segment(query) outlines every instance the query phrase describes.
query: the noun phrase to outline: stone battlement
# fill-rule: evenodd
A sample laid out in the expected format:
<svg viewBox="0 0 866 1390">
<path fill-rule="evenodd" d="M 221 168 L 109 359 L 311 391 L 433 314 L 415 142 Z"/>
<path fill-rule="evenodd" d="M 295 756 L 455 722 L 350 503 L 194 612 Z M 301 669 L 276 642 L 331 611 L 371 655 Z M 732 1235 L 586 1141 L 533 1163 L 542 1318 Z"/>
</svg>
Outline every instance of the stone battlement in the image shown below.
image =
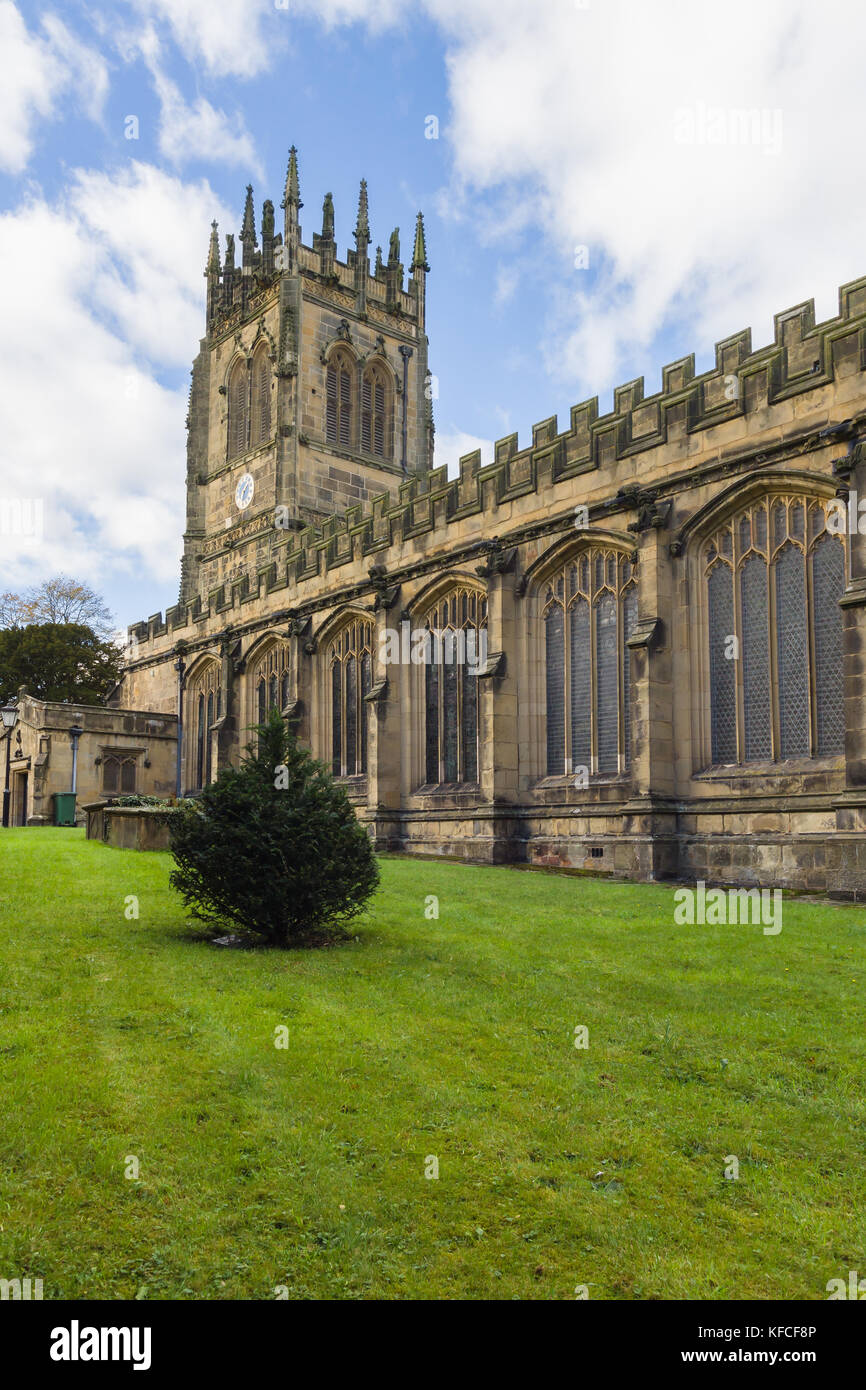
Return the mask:
<svg viewBox="0 0 866 1390">
<path fill-rule="evenodd" d="M 665 445 L 673 427 L 694 435 L 830 384 L 840 375 L 866 369 L 866 277 L 839 289 L 839 315 L 822 323 L 815 323 L 814 301 L 809 300 L 775 316 L 774 342 L 753 352 L 750 329 L 741 331 L 715 344 L 715 367 L 696 376 L 693 353 L 662 368 L 662 390 L 645 397 L 643 377 L 614 388 L 614 410 L 600 416 L 597 396 L 572 407 L 569 428 L 560 433 L 555 415 L 532 426 L 532 443 L 521 450 L 516 432 L 495 442 L 493 460 L 482 466 L 480 451 L 461 457 L 459 477 L 449 479 L 444 466 L 401 482 L 396 503 L 385 493 L 374 498 L 369 508 L 351 506 L 342 517 L 286 535 L 273 562 L 259 570 L 254 584 L 246 575 L 186 604 L 178 605 L 129 628 L 130 638 L 141 642 L 194 624 L 222 611 L 369 555 L 380 563 L 392 544 L 433 532 L 445 532 L 451 523 L 495 509 L 504 503 Z M 274 527 L 274 516 L 264 514 L 227 530 L 219 548 L 227 550 Z"/>
</svg>

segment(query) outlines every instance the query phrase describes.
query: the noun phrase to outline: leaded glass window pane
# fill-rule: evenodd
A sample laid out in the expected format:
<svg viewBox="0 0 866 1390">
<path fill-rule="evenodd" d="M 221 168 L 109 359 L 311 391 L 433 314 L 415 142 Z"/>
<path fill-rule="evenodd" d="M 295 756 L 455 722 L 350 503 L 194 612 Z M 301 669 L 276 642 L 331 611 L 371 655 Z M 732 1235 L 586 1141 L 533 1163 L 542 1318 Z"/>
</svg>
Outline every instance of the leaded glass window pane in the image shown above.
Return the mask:
<svg viewBox="0 0 866 1390">
<path fill-rule="evenodd" d="M 716 563 L 710 572 L 708 583 L 712 762 L 717 763 L 731 763 L 737 761 L 736 716 L 736 684 L 734 663 L 725 654 L 728 637 L 734 632 L 733 611 L 733 585 L 732 572 L 726 564 Z"/>
<path fill-rule="evenodd" d="M 340 663 L 335 661 L 331 669 L 332 699 L 332 772 L 334 776 L 340 776 L 342 771 L 342 754 L 341 750 L 342 728 L 342 707 L 341 668 Z"/>
<path fill-rule="evenodd" d="M 632 722 L 631 699 L 631 650 L 627 645 L 628 638 L 633 634 L 637 620 L 637 591 L 633 584 L 627 591 L 623 600 L 623 639 L 622 662 L 623 712 L 624 765 L 627 770 L 631 764 L 631 728 Z"/>
<path fill-rule="evenodd" d="M 432 660 L 425 666 L 426 764 L 426 780 L 429 785 L 439 783 L 439 684 L 440 666 L 438 661 Z"/>
<path fill-rule="evenodd" d="M 367 745 L 368 707 L 365 700 L 371 689 L 372 684 L 371 675 L 371 658 L 370 653 L 365 651 L 362 656 L 361 663 L 361 700 L 359 716 L 360 720 L 360 739 L 361 747 L 359 773 L 366 774 L 368 766 L 367 753 Z"/>
<path fill-rule="evenodd" d="M 808 756 L 810 751 L 809 708 L 809 674 L 804 561 L 801 551 L 789 543 L 775 561 L 775 585 L 778 665 L 780 748 L 780 757 Z"/>
<path fill-rule="evenodd" d="M 454 658 L 453 635 L 450 631 L 446 636 L 445 649 L 445 658 L 442 669 L 443 693 L 443 725 L 444 781 L 449 784 L 458 781 L 457 749 L 458 720 L 457 697 L 457 666 Z"/>
<path fill-rule="evenodd" d="M 564 661 L 564 630 L 563 609 L 555 603 L 548 611 L 545 620 L 547 738 L 547 772 L 549 776 L 564 774 L 565 740 Z"/>
<path fill-rule="evenodd" d="M 741 616 L 745 750 L 746 759 L 772 759 L 772 730 L 769 650 L 767 568 L 764 560 L 753 553 L 741 570 Z"/>
<path fill-rule="evenodd" d="M 212 766 L 212 740 L 210 732 L 214 717 L 214 699 L 212 690 L 207 696 L 207 714 L 205 730 L 205 784 L 209 784 L 211 780 Z"/>
<path fill-rule="evenodd" d="M 838 605 L 845 586 L 844 552 L 841 543 L 826 533 L 815 547 L 812 556 L 814 600 L 814 636 L 816 667 L 815 678 L 817 741 L 819 754 L 828 756 L 843 752 L 845 729 L 843 697 L 843 641 L 842 614 Z"/>
<path fill-rule="evenodd" d="M 476 781 L 478 773 L 477 762 L 477 676 L 471 674 L 465 663 L 460 666 L 460 676 L 463 686 L 462 715 L 463 769 L 464 781 Z"/>
<path fill-rule="evenodd" d="M 581 766 L 591 769 L 591 730 L 592 666 L 589 603 L 581 597 L 572 606 L 569 613 L 570 632 L 571 753 L 572 770 Z"/>
<path fill-rule="evenodd" d="M 606 592 L 596 605 L 596 645 L 598 756 L 598 772 L 603 773 L 616 773 L 618 769 L 618 731 L 619 723 L 617 657 L 617 620 L 616 599 Z"/>
<path fill-rule="evenodd" d="M 346 776 L 355 776 L 356 766 L 357 708 L 357 684 L 356 665 L 354 656 L 348 656 L 345 665 L 345 714 L 346 736 Z"/>
</svg>

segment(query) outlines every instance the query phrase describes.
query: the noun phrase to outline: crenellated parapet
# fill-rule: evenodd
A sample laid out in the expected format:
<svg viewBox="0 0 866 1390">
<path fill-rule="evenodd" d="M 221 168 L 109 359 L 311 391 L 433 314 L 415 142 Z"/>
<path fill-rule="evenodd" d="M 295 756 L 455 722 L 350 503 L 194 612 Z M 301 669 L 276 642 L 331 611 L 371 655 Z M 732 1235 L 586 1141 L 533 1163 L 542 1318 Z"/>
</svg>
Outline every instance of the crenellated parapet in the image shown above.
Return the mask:
<svg viewBox="0 0 866 1390">
<path fill-rule="evenodd" d="M 641 493 L 642 459 L 677 437 L 705 435 L 702 446 L 708 452 L 715 448 L 713 431 L 782 403 L 829 386 L 843 376 L 866 369 L 866 277 L 841 287 L 838 316 L 816 325 L 813 300 L 775 315 L 774 343 L 753 351 L 748 329 L 716 343 L 714 367 L 696 375 L 693 354 L 663 367 L 661 390 L 646 397 L 642 377 L 615 388 L 613 410 L 600 415 L 597 397 L 572 407 L 568 429 L 560 433 L 555 415 L 533 425 L 530 445 L 520 448 L 517 433 L 495 441 L 493 460 L 482 465 L 480 450 L 462 457 L 457 478 L 449 478 L 444 467 L 408 477 L 400 484 L 396 498 L 384 493 L 325 522 L 289 533 L 274 531 L 274 518 L 266 513 L 234 526 L 205 544 L 203 554 L 210 559 L 265 535 L 272 536 L 271 558 L 252 576 L 245 574 L 129 629 L 131 638 L 141 641 L 206 622 L 210 616 L 286 589 L 289 606 L 300 583 L 332 574 L 367 557 L 381 565 L 392 548 L 425 536 L 446 547 L 450 528 L 476 515 L 485 517 L 484 534 L 493 534 L 497 509 L 532 495 L 555 498 L 560 484 L 563 510 L 575 499 L 573 480 L 603 470 L 612 487 L 610 498 L 594 508 L 599 516 L 612 507 L 634 510 L 652 526 L 665 514 L 655 495 Z M 805 448 L 829 433 L 816 428 L 797 447 Z M 779 444 L 763 446 L 761 460 L 770 461 Z M 415 261 L 424 256 L 422 229 L 416 241 Z M 681 450 L 686 466 L 695 451 Z"/>
</svg>

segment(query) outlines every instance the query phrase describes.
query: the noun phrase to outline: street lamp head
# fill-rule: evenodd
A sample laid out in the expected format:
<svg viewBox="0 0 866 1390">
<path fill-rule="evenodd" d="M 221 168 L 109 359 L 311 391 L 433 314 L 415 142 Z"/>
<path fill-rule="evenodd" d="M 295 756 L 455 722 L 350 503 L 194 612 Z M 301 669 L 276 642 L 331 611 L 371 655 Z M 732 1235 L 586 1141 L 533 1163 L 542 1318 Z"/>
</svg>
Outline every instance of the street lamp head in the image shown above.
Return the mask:
<svg viewBox="0 0 866 1390">
<path fill-rule="evenodd" d="M 78 725 L 72 725 L 69 730 L 71 736 L 78 739 L 84 732 L 84 728 Z"/>
<path fill-rule="evenodd" d="M 0 708 L 0 715 L 3 725 L 6 730 L 11 732 L 15 725 L 18 718 L 18 711 L 17 702 L 10 699 L 7 703 Z"/>
</svg>

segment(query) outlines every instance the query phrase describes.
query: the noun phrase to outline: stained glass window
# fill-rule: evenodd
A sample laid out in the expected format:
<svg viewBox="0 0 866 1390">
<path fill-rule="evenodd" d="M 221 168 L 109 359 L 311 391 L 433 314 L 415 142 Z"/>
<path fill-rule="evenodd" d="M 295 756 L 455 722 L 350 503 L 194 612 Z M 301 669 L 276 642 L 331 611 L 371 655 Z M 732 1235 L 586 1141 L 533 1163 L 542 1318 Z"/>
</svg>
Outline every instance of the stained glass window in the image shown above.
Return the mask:
<svg viewBox="0 0 866 1390">
<path fill-rule="evenodd" d="M 427 785 L 476 783 L 479 773 L 478 737 L 478 671 L 486 652 L 487 600 L 483 593 L 461 588 L 438 600 L 425 616 L 425 625 L 430 633 L 425 668 L 425 773 Z"/>
<path fill-rule="evenodd" d="M 731 764 L 841 753 L 845 741 L 842 698 L 842 616 L 838 604 L 845 584 L 845 558 L 842 538 L 827 534 L 822 503 L 805 495 L 779 496 L 752 504 L 713 538 L 704 549 L 708 612 L 711 754 L 713 763 Z M 725 548 L 722 538 L 733 534 L 736 543 Z"/>
<path fill-rule="evenodd" d="M 844 751 L 845 722 L 843 700 L 843 660 L 842 627 L 838 604 L 845 587 L 844 552 L 840 541 L 825 533 L 814 546 L 811 557 L 813 582 L 815 663 L 815 695 L 818 753 L 822 755 L 840 754 Z"/>
<path fill-rule="evenodd" d="M 193 791 L 199 790 L 211 781 L 214 773 L 211 728 L 219 717 L 220 703 L 220 668 L 216 660 L 199 667 L 189 681 L 185 698 L 185 723 L 189 733 L 189 739 L 185 741 L 186 786 Z"/>
<path fill-rule="evenodd" d="M 264 725 L 272 711 L 282 712 L 289 700 L 289 648 L 287 642 L 275 641 L 260 654 L 251 668 L 251 685 L 254 697 L 255 723 Z"/>
<path fill-rule="evenodd" d="M 618 552 L 594 547 L 549 580 L 544 601 L 547 737 L 547 775 L 554 776 L 586 767 L 588 774 L 615 774 L 628 766 L 630 757 L 630 655 L 624 640 L 635 624 L 637 612 L 636 582 L 632 563 Z"/>
<path fill-rule="evenodd" d="M 332 771 L 335 776 L 351 777 L 365 775 L 367 771 L 367 738 L 368 706 L 364 701 L 372 686 L 372 656 L 373 624 L 363 619 L 352 619 L 331 642 L 327 658 L 330 668 L 331 698 L 331 749 Z"/>
<path fill-rule="evenodd" d="M 710 680 L 714 695 L 712 717 L 712 745 L 713 761 L 720 763 L 736 761 L 736 689 L 735 668 L 732 664 L 730 641 L 733 630 L 733 591 L 731 569 L 720 560 L 711 569 L 708 582 L 709 598 Z"/>
</svg>

